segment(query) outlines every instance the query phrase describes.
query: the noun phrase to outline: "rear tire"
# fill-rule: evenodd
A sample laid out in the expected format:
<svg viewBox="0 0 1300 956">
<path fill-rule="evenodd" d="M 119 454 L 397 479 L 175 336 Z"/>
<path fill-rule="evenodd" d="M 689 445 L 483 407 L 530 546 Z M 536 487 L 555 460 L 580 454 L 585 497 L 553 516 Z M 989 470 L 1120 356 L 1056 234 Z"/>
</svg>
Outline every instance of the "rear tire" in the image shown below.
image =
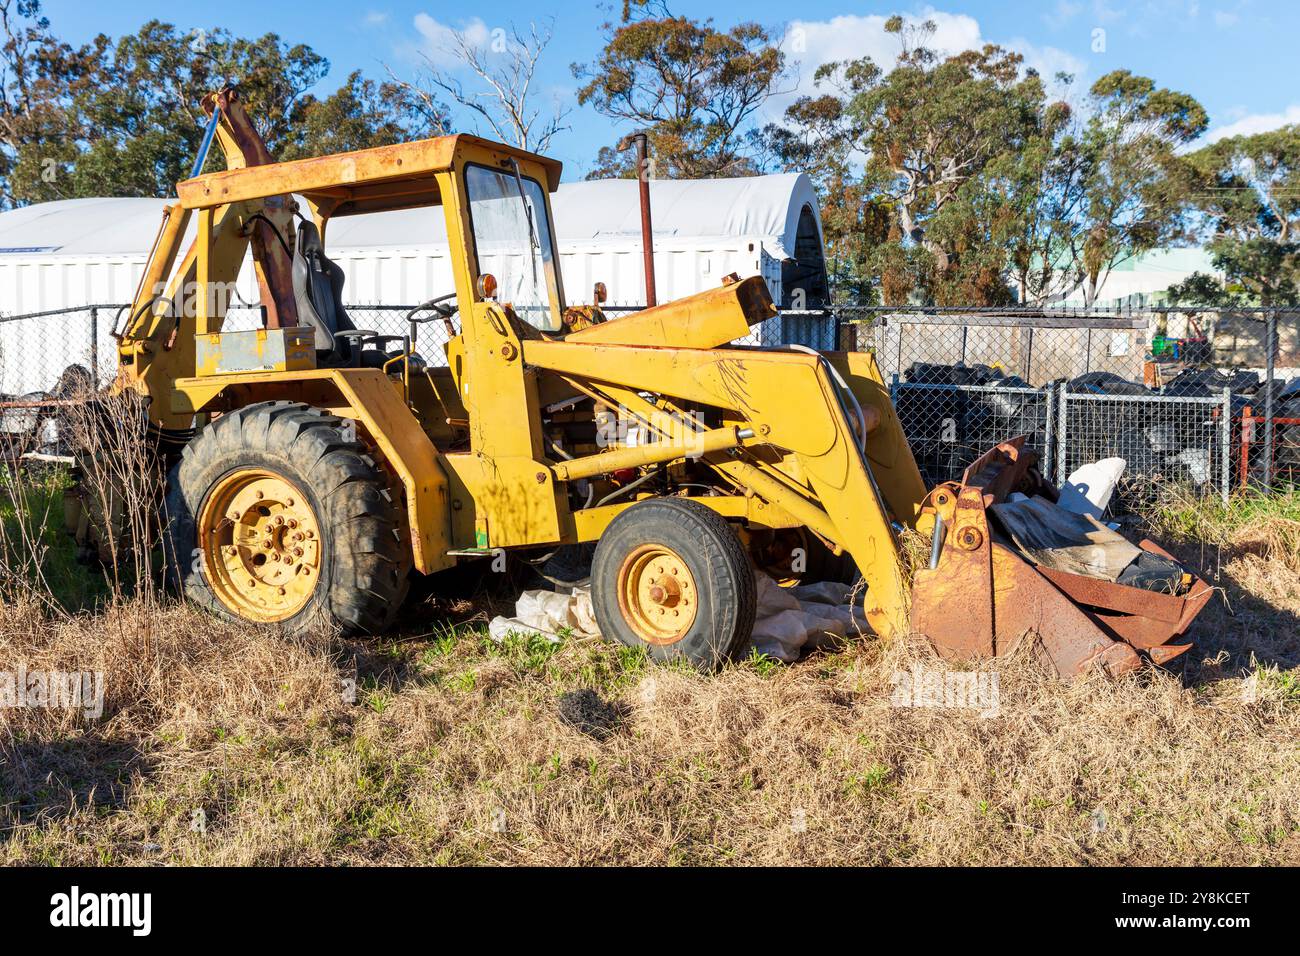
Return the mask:
<svg viewBox="0 0 1300 956">
<path fill-rule="evenodd" d="M 381 632 L 390 626 L 409 588 L 410 551 L 403 513 L 389 495 L 388 478 L 339 418 L 299 403 L 273 402 L 253 405 L 228 413 L 198 432 L 169 476 L 165 549 L 169 575 L 188 598 L 226 618 L 278 625 L 291 634 L 336 628 L 346 635 Z"/>
<path fill-rule="evenodd" d="M 685 659 L 701 670 L 713 670 L 730 658 L 750 639 L 756 614 L 756 591 L 753 567 L 737 534 L 719 514 L 695 502 L 670 497 L 638 502 L 615 517 L 598 541 L 592 566 L 592 595 L 594 611 L 603 634 L 629 646 L 645 648 L 654 661 Z"/>
</svg>

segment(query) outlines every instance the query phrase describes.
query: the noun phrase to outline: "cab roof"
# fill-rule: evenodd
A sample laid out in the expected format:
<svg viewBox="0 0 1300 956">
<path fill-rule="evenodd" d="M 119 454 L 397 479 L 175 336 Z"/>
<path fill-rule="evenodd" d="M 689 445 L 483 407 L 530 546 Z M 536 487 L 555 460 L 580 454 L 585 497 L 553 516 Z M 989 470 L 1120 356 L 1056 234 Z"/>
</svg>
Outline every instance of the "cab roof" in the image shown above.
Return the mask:
<svg viewBox="0 0 1300 956">
<path fill-rule="evenodd" d="M 534 164 L 540 168 L 549 192 L 558 188 L 562 166 L 560 161 L 467 134 L 458 134 L 307 159 L 254 166 L 203 175 L 178 183 L 177 190 L 183 208 L 198 209 L 295 193 L 318 205 L 327 216 L 338 216 L 441 204 L 435 174 L 449 170 L 461 159 L 508 169 L 512 158 L 524 166 Z"/>
</svg>

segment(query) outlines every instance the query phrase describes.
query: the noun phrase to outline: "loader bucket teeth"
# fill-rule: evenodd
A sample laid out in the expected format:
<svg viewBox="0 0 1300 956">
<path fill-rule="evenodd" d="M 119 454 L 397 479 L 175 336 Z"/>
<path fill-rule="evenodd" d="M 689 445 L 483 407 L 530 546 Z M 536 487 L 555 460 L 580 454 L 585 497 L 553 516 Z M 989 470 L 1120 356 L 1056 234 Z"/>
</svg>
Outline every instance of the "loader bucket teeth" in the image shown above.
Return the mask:
<svg viewBox="0 0 1300 956">
<path fill-rule="evenodd" d="M 1114 677 L 1141 667 L 1145 659 L 1162 666 L 1190 649 L 1191 643 L 1172 643 L 1184 634 L 1210 598 L 1213 590 L 1195 575 L 1183 574 L 1176 593 L 1161 593 L 1051 566 L 1040 551 L 1033 560 L 1004 535 L 991 510 L 1016 491 L 1055 502 L 1059 494 L 1036 473 L 1036 457 L 1021 437 L 999 445 L 973 463 L 958 486 L 940 486 L 924 505 L 942 541 L 936 546 L 937 562 L 916 572 L 912 592 L 912 624 L 916 631 L 927 636 L 946 660 L 968 660 L 1012 654 L 1025 640 L 1033 641 L 1033 654 L 1062 678 L 1096 671 Z M 1144 541 L 1132 551 L 1174 560 L 1154 543 Z"/>
</svg>

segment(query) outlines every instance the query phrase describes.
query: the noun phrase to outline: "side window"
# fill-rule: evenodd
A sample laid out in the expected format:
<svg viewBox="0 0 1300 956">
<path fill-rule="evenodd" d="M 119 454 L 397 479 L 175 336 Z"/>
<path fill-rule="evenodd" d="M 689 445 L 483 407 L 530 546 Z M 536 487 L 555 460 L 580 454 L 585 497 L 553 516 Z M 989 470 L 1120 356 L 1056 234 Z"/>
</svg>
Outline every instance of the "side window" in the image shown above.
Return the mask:
<svg viewBox="0 0 1300 956">
<path fill-rule="evenodd" d="M 513 308 L 516 314 L 535 327 L 547 331 L 555 331 L 560 327 L 559 316 L 562 311 L 551 224 L 548 217 L 543 188 L 533 179 L 514 175 L 510 172 L 471 164 L 465 174 L 473 237 L 480 271 L 490 273 L 498 279 L 498 297 Z"/>
</svg>

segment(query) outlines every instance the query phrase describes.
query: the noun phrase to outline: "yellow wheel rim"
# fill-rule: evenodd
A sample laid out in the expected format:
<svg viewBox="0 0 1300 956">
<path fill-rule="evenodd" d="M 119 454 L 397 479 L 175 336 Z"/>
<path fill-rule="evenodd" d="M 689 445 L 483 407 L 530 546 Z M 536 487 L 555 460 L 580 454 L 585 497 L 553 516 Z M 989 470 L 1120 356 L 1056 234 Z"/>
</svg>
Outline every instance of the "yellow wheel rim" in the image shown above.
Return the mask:
<svg viewBox="0 0 1300 956">
<path fill-rule="evenodd" d="M 319 524 L 305 496 L 291 483 L 272 473 L 255 470 L 240 470 L 218 481 L 200 511 L 198 535 L 204 570 L 215 598 L 236 616 L 256 622 L 278 622 L 293 616 L 307 604 L 320 576 L 321 540 Z"/>
<path fill-rule="evenodd" d="M 620 566 L 617 583 L 619 604 L 624 618 L 641 639 L 651 644 L 668 645 L 678 642 L 689 631 L 695 619 L 698 606 L 698 589 L 694 578 L 682 557 L 665 545 L 647 544 L 636 548 Z"/>
</svg>

